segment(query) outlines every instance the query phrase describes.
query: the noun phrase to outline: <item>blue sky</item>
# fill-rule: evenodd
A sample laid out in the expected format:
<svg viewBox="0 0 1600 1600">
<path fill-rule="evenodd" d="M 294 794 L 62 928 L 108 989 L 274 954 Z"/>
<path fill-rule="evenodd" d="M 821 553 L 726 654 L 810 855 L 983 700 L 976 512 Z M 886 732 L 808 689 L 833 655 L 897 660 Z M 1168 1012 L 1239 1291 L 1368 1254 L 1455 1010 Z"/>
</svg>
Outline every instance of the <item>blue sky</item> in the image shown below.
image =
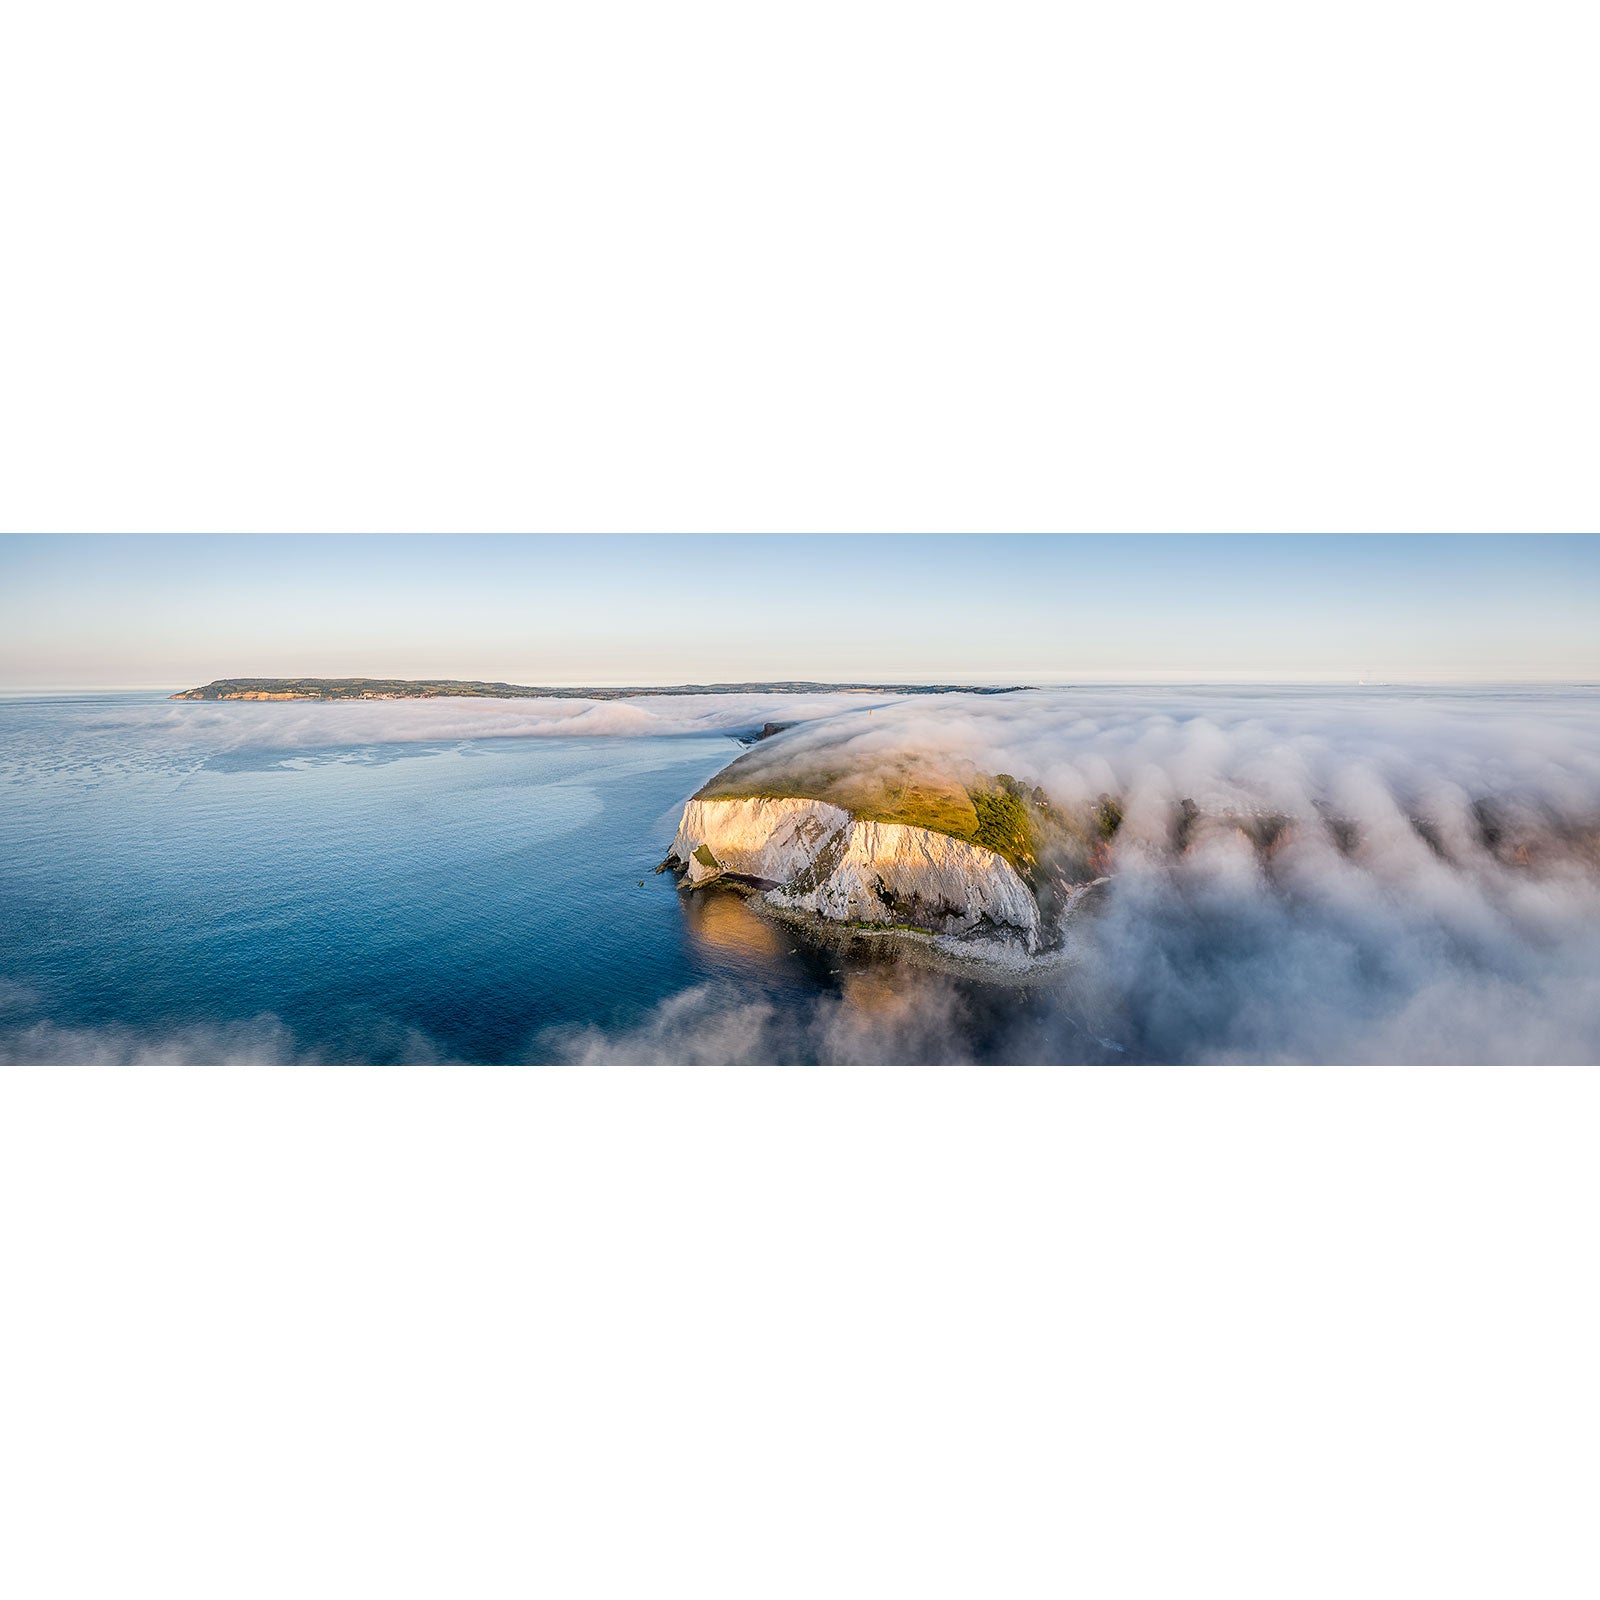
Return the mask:
<svg viewBox="0 0 1600 1600">
<path fill-rule="evenodd" d="M 1478 535 L 902 535 L 5 536 L 0 542 L 0 686 L 185 686 L 221 676 L 344 675 L 483 677 L 533 683 L 701 682 L 769 678 L 1001 681 L 1453 681 L 1600 679 L 1600 536 Z"/>
</svg>

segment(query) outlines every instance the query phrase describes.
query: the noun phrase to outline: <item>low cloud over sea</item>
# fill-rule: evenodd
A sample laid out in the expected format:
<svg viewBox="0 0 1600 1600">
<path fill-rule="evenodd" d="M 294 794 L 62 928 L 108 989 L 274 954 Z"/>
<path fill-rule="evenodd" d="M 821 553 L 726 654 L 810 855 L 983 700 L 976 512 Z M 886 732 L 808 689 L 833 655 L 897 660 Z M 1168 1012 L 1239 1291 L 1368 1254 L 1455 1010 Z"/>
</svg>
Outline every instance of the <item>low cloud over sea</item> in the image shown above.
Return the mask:
<svg viewBox="0 0 1600 1600">
<path fill-rule="evenodd" d="M 1600 1060 L 1600 695 L 1591 689 L 1050 689 L 999 696 L 686 696 L 626 702 L 401 702 L 357 705 L 172 703 L 146 694 L 1 702 L 5 927 L 0 946 L 0 1054 L 21 1059 L 453 1059 L 1297 1061 Z M 818 946 L 773 927 L 728 890 L 690 898 L 653 873 L 682 802 L 768 720 L 805 724 L 763 746 L 774 760 L 826 746 L 863 765 L 905 756 L 1013 774 L 1068 814 L 1115 795 L 1123 818 L 1099 865 L 1109 883 L 1055 931 L 1054 950 L 1023 979 L 999 984 L 863 951 Z"/>
</svg>

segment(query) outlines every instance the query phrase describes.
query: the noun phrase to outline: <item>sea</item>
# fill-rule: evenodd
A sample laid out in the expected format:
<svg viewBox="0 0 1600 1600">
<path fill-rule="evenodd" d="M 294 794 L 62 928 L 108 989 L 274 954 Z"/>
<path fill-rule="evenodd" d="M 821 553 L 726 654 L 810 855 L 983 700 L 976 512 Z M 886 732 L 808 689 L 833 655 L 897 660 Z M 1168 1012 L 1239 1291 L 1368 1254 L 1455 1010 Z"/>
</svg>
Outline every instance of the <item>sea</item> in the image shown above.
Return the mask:
<svg viewBox="0 0 1600 1600">
<path fill-rule="evenodd" d="M 263 1053 L 333 1061 L 519 1061 L 561 1056 L 571 1028 L 625 1029 L 669 996 L 713 980 L 799 998 L 815 989 L 821 957 L 778 935 L 734 893 L 686 904 L 671 874 L 656 874 L 685 798 L 739 751 L 727 736 L 502 738 L 219 750 L 127 713 L 165 697 L 122 693 L 0 701 L 0 1019 L 10 1020 L 14 1052 L 42 1024 L 39 1047 L 188 1054 L 214 1040 L 219 1056 Z"/>
<path fill-rule="evenodd" d="M 741 750 L 726 733 L 365 740 L 303 747 L 271 737 L 293 706 L 224 707 L 238 729 L 255 719 L 264 737 L 217 738 L 216 707 L 167 704 L 164 693 L 114 693 L 0 698 L 0 1055 L 11 1059 L 524 1063 L 644 1055 L 804 1056 L 815 1007 L 872 969 L 879 974 L 853 1001 L 892 1000 L 901 983 L 877 954 L 815 944 L 761 915 L 734 889 L 684 892 L 660 865 L 686 798 Z M 710 1035 L 694 1021 L 697 1002 L 714 1012 Z M 664 1011 L 677 1031 L 659 1034 Z"/>
</svg>

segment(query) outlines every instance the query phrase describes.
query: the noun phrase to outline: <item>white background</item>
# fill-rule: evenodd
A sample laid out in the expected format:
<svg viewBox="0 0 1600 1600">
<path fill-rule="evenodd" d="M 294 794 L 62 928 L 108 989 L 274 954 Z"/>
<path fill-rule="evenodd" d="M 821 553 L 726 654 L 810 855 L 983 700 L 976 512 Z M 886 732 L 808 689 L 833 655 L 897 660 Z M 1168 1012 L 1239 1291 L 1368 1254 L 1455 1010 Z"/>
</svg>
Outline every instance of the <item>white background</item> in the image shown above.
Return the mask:
<svg viewBox="0 0 1600 1600">
<path fill-rule="evenodd" d="M 82 1071 L 54 1068 L 0 1079 L 0 1588 L 9 1596 L 1107 1596 L 1592 1595 L 1596 1590 L 1598 1081 L 1591 1071 Z M 720 5 L 24 4 L 0 25 L 0 525 L 9 528 L 1567 528 L 1597 525 L 1594 10 L 1575 4 Z"/>
<path fill-rule="evenodd" d="M 1592 1072 L 1369 1069 L 1134 1070 L 48 1069 L 10 1074 L 0 1124 L 0 1283 L 4 1283 L 0 1584 L 7 1596 L 775 1596 L 1532 1596 L 1590 1598 L 1600 1577 L 1593 1512 L 1600 1495 L 1600 1316 L 1594 1262 L 1600 1084 Z"/>
<path fill-rule="evenodd" d="M 0 526 L 48 529 L 1572 529 L 1600 525 L 1600 295 L 1596 11 L 1583 0 L 1136 1 L 1118 4 L 828 0 L 783 8 L 744 0 L 400 3 L 371 0 L 10 0 L 0 27 Z"/>
</svg>

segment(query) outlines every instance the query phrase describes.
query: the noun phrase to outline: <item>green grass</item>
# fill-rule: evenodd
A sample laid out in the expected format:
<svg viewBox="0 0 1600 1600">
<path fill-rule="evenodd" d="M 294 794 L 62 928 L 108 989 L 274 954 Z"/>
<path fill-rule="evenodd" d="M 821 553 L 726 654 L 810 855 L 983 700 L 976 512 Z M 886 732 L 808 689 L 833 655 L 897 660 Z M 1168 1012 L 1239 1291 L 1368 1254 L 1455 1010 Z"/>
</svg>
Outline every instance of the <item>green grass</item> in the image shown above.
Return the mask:
<svg viewBox="0 0 1600 1600">
<path fill-rule="evenodd" d="M 1112 797 L 1103 795 L 1096 808 L 1095 819 L 1100 838 L 1104 841 L 1109 841 L 1120 827 L 1123 819 L 1123 811 L 1120 803 Z"/>
<path fill-rule="evenodd" d="M 1033 821 L 1021 787 L 1006 773 L 995 779 L 995 788 L 973 794 L 973 801 L 978 820 L 976 842 L 1002 855 L 1020 869 L 1020 863 L 1031 863 L 1035 857 Z"/>
<path fill-rule="evenodd" d="M 812 768 L 792 772 L 770 771 L 740 775 L 737 762 L 696 794 L 698 799 L 769 798 L 798 798 L 819 800 L 848 811 L 861 819 L 921 827 L 965 839 L 974 839 L 978 831 L 978 816 L 971 797 L 962 783 L 935 775 L 882 770 L 858 773 Z"/>
<path fill-rule="evenodd" d="M 756 750 L 732 763 L 697 792 L 696 799 L 779 798 L 813 799 L 834 805 L 863 820 L 919 827 L 993 850 L 1027 878 L 1037 862 L 1037 824 L 1044 797 L 1005 774 L 994 777 L 973 770 L 957 771 L 903 758 L 882 759 L 871 768 L 854 769 L 839 764 L 841 751 L 784 753 L 784 760 Z"/>
</svg>

